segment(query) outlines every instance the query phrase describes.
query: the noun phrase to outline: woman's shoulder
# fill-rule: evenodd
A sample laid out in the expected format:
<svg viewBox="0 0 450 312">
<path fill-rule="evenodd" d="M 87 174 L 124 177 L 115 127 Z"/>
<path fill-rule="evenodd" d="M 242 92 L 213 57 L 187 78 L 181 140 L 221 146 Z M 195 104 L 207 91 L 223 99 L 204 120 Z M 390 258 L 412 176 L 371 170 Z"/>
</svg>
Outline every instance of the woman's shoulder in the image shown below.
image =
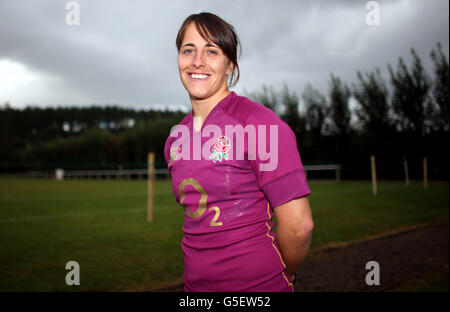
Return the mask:
<svg viewBox="0 0 450 312">
<path fill-rule="evenodd" d="M 192 118 L 192 110 L 177 124 L 180 125 L 187 125 L 191 122 Z"/>
<path fill-rule="evenodd" d="M 186 129 L 189 129 L 189 126 L 192 125 L 192 111 L 186 115 L 180 122 L 172 127 L 169 134 L 167 139 L 166 140 L 166 145 L 168 141 L 175 140 L 174 136 L 172 136 L 172 133 L 179 132 L 180 132 Z"/>
<path fill-rule="evenodd" d="M 192 111 L 186 115 L 180 122 L 172 127 L 167 138 L 166 139 L 164 147 L 164 152 L 167 163 L 169 161 L 169 157 L 170 149 L 172 145 L 173 142 L 179 139 L 179 134 L 184 132 L 189 131 L 189 126 L 192 125 Z"/>
<path fill-rule="evenodd" d="M 254 101 L 248 97 L 236 95 L 236 100 L 230 105 L 226 107 L 226 113 L 234 118 L 244 125 L 253 124 L 255 125 L 260 124 L 276 124 L 280 125 L 285 124 L 272 110 L 265 106 L 259 103 Z"/>
</svg>

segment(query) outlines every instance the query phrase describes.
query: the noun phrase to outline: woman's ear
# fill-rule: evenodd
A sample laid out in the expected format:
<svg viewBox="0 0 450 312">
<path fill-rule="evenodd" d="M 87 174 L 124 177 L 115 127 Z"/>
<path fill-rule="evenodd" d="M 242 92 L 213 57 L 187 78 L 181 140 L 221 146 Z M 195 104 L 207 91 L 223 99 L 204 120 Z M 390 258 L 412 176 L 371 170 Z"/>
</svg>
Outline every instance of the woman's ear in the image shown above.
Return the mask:
<svg viewBox="0 0 450 312">
<path fill-rule="evenodd" d="M 227 66 L 226 75 L 228 76 L 233 72 L 234 68 L 234 63 L 230 61 L 229 61 Z"/>
</svg>

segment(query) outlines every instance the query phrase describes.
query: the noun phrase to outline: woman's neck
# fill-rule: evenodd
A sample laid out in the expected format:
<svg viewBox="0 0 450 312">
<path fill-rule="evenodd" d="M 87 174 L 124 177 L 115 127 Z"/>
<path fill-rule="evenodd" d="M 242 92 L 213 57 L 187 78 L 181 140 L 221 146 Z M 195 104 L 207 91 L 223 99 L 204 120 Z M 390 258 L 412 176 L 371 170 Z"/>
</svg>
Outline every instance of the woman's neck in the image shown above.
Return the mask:
<svg viewBox="0 0 450 312">
<path fill-rule="evenodd" d="M 191 98 L 191 102 L 194 120 L 194 126 L 197 131 L 200 130 L 203 123 L 209 114 L 219 102 L 232 92 L 227 88 L 219 92 L 212 96 L 206 99 L 199 100 Z"/>
</svg>

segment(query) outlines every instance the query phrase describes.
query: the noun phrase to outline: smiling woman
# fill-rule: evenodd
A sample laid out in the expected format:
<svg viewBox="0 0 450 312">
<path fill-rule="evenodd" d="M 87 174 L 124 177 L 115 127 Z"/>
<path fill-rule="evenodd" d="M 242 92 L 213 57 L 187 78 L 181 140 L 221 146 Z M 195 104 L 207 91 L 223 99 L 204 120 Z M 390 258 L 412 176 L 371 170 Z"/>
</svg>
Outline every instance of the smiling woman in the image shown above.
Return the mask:
<svg viewBox="0 0 450 312">
<path fill-rule="evenodd" d="M 180 78 L 190 98 L 192 110 L 171 133 L 165 144 L 165 157 L 172 180 L 173 191 L 177 201 L 183 205 L 185 216 L 182 245 L 185 266 L 184 285 L 186 291 L 292 291 L 295 272 L 308 251 L 312 228 L 312 219 L 307 196 L 310 192 L 293 131 L 269 109 L 229 90 L 239 79 L 237 59 L 238 38 L 232 26 L 213 13 L 202 13 L 189 16 L 182 25 L 177 36 L 178 64 Z M 266 151 L 266 146 L 276 151 L 277 165 L 268 169 L 265 165 L 272 160 L 253 151 Z M 231 126 L 248 139 L 242 144 L 235 144 L 234 137 L 239 135 L 225 131 Z M 273 228 L 272 218 L 274 211 L 277 218 L 277 240 Z M 208 156 L 201 158 L 197 153 L 201 150 Z M 186 135 L 178 136 L 181 127 Z M 270 127 L 270 135 L 266 132 Z"/>
<path fill-rule="evenodd" d="M 239 79 L 239 68 L 237 60 L 237 50 L 240 46 L 239 40 L 234 30 L 233 26 L 220 19 L 220 20 L 217 19 L 208 14 L 194 14 L 187 18 L 182 25 L 178 33 L 176 40 L 176 46 L 179 53 L 185 39 L 187 28 L 192 28 L 194 25 L 196 30 L 203 40 L 205 40 L 208 47 L 219 48 L 215 45 L 218 45 L 221 51 L 227 57 L 233 68 L 229 82 L 229 87 L 235 86 Z M 216 54 L 218 51 L 212 49 L 212 54 Z M 191 42 L 189 46 L 194 46 Z"/>
<path fill-rule="evenodd" d="M 214 98 L 222 98 L 228 94 L 227 80 L 228 76 L 233 70 L 233 64 L 217 44 L 211 43 L 204 39 L 197 30 L 196 25 L 192 23 L 187 26 L 178 56 L 178 61 L 180 77 L 184 86 L 188 91 L 191 97 L 191 100 L 200 101 L 214 96 Z"/>
<path fill-rule="evenodd" d="M 237 49 L 239 45 L 239 40 L 232 26 L 214 15 L 207 13 L 190 15 L 182 25 L 178 33 L 176 40 L 176 44 L 178 52 L 178 64 L 181 81 L 188 92 L 190 96 L 191 100 L 196 117 L 200 117 L 201 124 L 216 103 L 230 93 L 228 88 L 235 85 L 239 78 L 239 69 L 237 61 Z"/>
</svg>

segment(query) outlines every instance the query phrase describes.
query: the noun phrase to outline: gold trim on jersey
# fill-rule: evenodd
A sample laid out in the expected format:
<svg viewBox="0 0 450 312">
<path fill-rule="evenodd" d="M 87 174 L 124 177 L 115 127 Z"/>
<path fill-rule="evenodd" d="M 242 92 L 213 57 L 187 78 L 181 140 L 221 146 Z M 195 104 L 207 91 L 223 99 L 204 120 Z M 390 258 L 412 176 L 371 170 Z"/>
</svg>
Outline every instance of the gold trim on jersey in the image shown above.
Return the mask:
<svg viewBox="0 0 450 312">
<path fill-rule="evenodd" d="M 275 239 L 274 237 L 270 235 L 270 231 L 273 229 L 269 226 L 268 221 L 269 223 L 272 219 L 272 215 L 270 213 L 270 205 L 268 202 L 267 209 L 268 216 L 269 218 L 267 222 L 265 223 L 268 229 L 267 234 L 266 232 L 267 237 L 271 238 L 272 240 L 272 245 L 276 252 L 280 258 L 280 260 L 286 270 L 286 266 L 280 253 L 278 249 L 275 244 Z M 289 281 L 284 271 L 282 273 L 283 278 L 285 279 L 287 283 L 292 289 L 293 292 L 294 290 L 293 284 Z"/>
</svg>

